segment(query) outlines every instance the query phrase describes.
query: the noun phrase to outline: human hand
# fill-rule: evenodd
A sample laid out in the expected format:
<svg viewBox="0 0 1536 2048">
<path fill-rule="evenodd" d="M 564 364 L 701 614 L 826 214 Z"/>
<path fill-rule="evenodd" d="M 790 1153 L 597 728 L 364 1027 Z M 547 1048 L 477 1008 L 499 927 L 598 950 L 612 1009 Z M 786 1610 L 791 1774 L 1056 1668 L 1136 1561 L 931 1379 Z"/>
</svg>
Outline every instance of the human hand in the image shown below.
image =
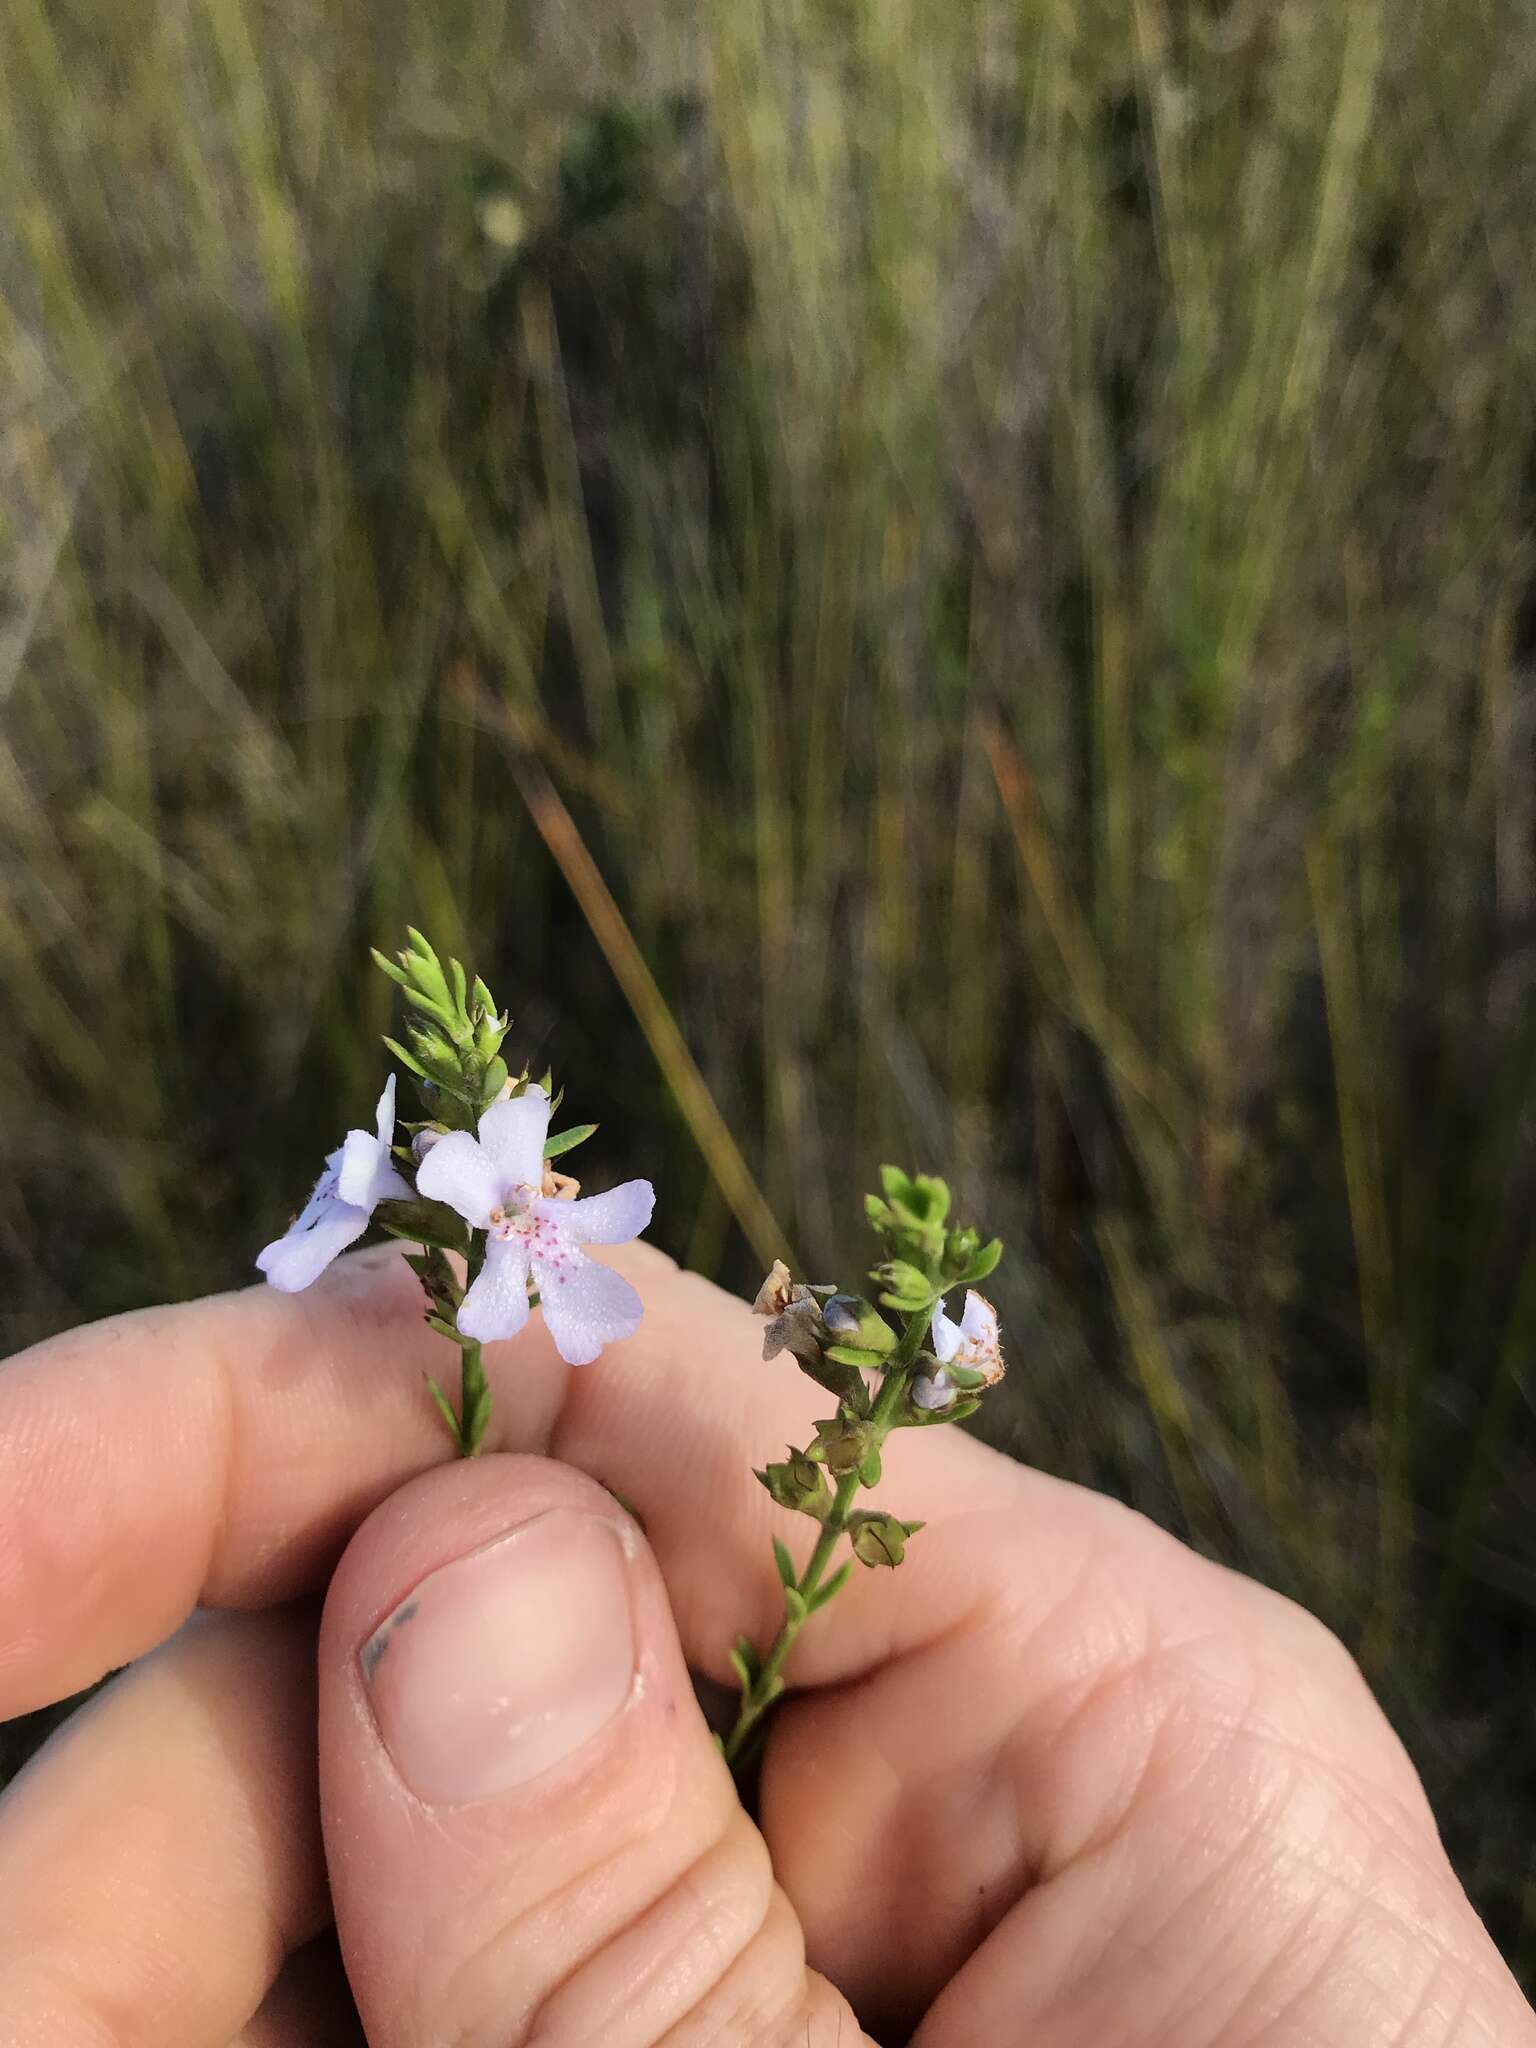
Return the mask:
<svg viewBox="0 0 1536 2048">
<path fill-rule="evenodd" d="M 766 1536 L 782 1519 L 745 1470 L 806 1430 L 817 1390 L 761 1364 L 748 1311 L 638 1245 L 616 1260 L 647 1297 L 641 1333 L 586 1372 L 568 1372 L 534 1325 L 492 1365 L 511 1455 L 452 1465 L 418 1383 L 430 1353 L 414 1281 L 388 1250 L 346 1260 L 309 1296 L 253 1292 L 134 1316 L 57 1339 L 0 1370 L 0 1716 L 23 1711 L 142 1657 L 59 1734 L 0 1803 L 0 2045 L 313 2048 L 362 2037 L 321 1935 L 334 1917 L 368 2043 L 624 2048 L 683 2043 L 1069 2048 L 1530 2048 L 1536 2022 L 1452 1875 L 1415 1773 L 1344 1650 L 1300 1609 L 1192 1554 L 1137 1516 L 943 1431 L 893 1437 L 885 1460 L 893 1496 L 928 1523 L 898 1576 L 858 1573 L 830 1630 L 806 1629 L 764 1756 L 760 1832 L 744 1815 L 693 1697 L 687 1666 L 727 1682 L 723 1650 L 742 1625 L 762 1636 L 780 1610 Z M 329 1584 L 317 1645 L 312 1598 Z"/>
</svg>

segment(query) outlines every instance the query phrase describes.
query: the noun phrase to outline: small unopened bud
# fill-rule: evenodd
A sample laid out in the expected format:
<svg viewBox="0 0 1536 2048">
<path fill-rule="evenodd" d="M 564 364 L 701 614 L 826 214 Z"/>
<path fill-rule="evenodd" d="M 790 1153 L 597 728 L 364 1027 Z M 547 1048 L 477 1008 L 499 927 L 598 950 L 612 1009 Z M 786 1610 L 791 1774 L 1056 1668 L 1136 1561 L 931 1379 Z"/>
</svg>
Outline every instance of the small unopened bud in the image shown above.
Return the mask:
<svg viewBox="0 0 1536 2048">
<path fill-rule="evenodd" d="M 805 1513 L 819 1520 L 824 1519 L 831 1505 L 831 1497 L 824 1471 L 802 1452 L 791 1448 L 788 1459 L 768 1466 L 755 1474 L 777 1504 L 788 1509 Z"/>
<path fill-rule="evenodd" d="M 957 1272 L 962 1271 L 976 1255 L 981 1243 L 979 1234 L 973 1227 L 965 1226 L 949 1232 L 946 1244 L 946 1262 L 950 1269 Z"/>
<path fill-rule="evenodd" d="M 817 1448 L 821 1461 L 828 1470 L 841 1476 L 858 1470 L 866 1461 L 874 1447 L 874 1435 L 866 1423 L 840 1417 L 833 1420 L 817 1422 Z"/>
<path fill-rule="evenodd" d="M 427 1127 L 416 1132 L 412 1138 L 410 1148 L 413 1158 L 418 1166 L 424 1161 L 427 1155 L 445 1133 L 433 1128 Z"/>
<path fill-rule="evenodd" d="M 953 1406 L 957 1398 L 957 1391 L 943 1368 L 939 1368 L 931 1374 L 919 1373 L 911 1382 L 910 1393 L 913 1404 L 920 1409 L 932 1413 L 942 1412 Z"/>
<path fill-rule="evenodd" d="M 828 1331 L 837 1342 L 883 1356 L 896 1347 L 896 1334 L 868 1301 L 854 1295 L 838 1294 L 828 1299 L 821 1312 Z"/>
<path fill-rule="evenodd" d="M 902 1563 L 906 1540 L 923 1526 L 921 1522 L 906 1523 L 889 1514 L 872 1513 L 849 1518 L 850 1539 L 854 1553 L 861 1563 L 871 1568 L 894 1567 Z"/>
</svg>

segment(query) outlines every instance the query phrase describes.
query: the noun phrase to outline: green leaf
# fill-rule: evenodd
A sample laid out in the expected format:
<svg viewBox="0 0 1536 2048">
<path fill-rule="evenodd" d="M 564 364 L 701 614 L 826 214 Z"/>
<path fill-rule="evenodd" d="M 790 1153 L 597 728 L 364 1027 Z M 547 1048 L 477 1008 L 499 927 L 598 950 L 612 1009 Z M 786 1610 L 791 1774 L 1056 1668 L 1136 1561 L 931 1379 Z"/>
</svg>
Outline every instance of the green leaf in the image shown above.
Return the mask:
<svg viewBox="0 0 1536 2048">
<path fill-rule="evenodd" d="M 407 985 L 402 990 L 405 1000 L 438 1022 L 446 1022 L 451 1014 L 446 1005 L 430 995 L 417 988 Z"/>
<path fill-rule="evenodd" d="M 871 1194 L 865 1196 L 866 1216 L 877 1229 L 889 1228 L 893 1220 L 892 1213 L 888 1205 L 878 1196 Z"/>
<path fill-rule="evenodd" d="M 913 1187 L 911 1180 L 902 1170 L 892 1165 L 882 1165 L 879 1170 L 881 1182 L 887 1201 L 910 1206 Z"/>
<path fill-rule="evenodd" d="M 390 1052 L 411 1072 L 423 1080 L 427 1080 L 431 1078 L 426 1069 L 406 1048 L 393 1038 L 386 1035 L 382 1041 Z"/>
<path fill-rule="evenodd" d="M 462 1439 L 459 1421 L 451 1405 L 443 1391 L 436 1381 L 429 1376 L 425 1376 L 428 1390 L 448 1428 L 456 1445 L 462 1448 Z"/>
<path fill-rule="evenodd" d="M 435 950 L 419 931 L 409 926 L 407 930 L 412 958 L 408 969 L 417 988 L 444 1012 L 452 1012 L 452 1001 L 448 983 Z"/>
<path fill-rule="evenodd" d="M 797 1626 L 805 1620 L 808 1612 L 806 1600 L 795 1585 L 786 1585 L 783 1590 L 784 1603 L 786 1618 L 790 1624 Z"/>
<path fill-rule="evenodd" d="M 825 1347 L 823 1356 L 835 1363 L 859 1370 L 879 1368 L 883 1361 L 883 1354 L 850 1345 L 837 1344 Z"/>
<path fill-rule="evenodd" d="M 871 1450 L 859 1468 L 860 1484 L 867 1489 L 871 1489 L 879 1484 L 882 1472 L 881 1450 L 877 1446 Z"/>
<path fill-rule="evenodd" d="M 924 1221 L 930 1224 L 942 1224 L 947 1217 L 951 1204 L 951 1193 L 947 1183 L 937 1176 L 916 1175 L 911 1182 L 912 1195 L 909 1199 L 910 1205 L 917 1209 Z"/>
<path fill-rule="evenodd" d="M 373 1220 L 394 1237 L 416 1241 L 445 1250 L 466 1253 L 470 1235 L 464 1220 L 446 1204 L 418 1198 L 385 1201 L 376 1208 Z"/>
<path fill-rule="evenodd" d="M 829 1603 L 842 1588 L 851 1574 L 852 1559 L 843 1564 L 831 1578 L 818 1588 L 808 1601 L 809 1612 L 814 1613 Z"/>
<path fill-rule="evenodd" d="M 467 1017 L 466 1008 L 467 982 L 464 968 L 456 958 L 451 958 L 449 964 L 452 981 L 452 994 L 454 1011 L 461 1017 Z"/>
<path fill-rule="evenodd" d="M 561 1156 L 587 1140 L 599 1128 L 595 1122 L 570 1128 L 549 1138 L 544 1145 L 544 1156 L 547 1161 Z"/>
<path fill-rule="evenodd" d="M 782 1584 L 786 1589 L 796 1586 L 798 1579 L 798 1573 L 793 1560 L 785 1544 L 777 1537 L 773 1537 L 773 1548 L 775 1561 Z"/>
<path fill-rule="evenodd" d="M 990 1276 L 1000 1262 L 1003 1252 L 1002 1240 L 994 1238 L 982 1248 L 973 1261 L 957 1280 L 956 1285 L 974 1285 Z"/>
<path fill-rule="evenodd" d="M 370 948 L 370 955 L 375 965 L 392 981 L 402 988 L 407 988 L 410 984 L 410 978 L 402 968 L 377 948 Z"/>
<path fill-rule="evenodd" d="M 746 1635 L 739 1635 L 730 1652 L 730 1660 L 744 1691 L 750 1692 L 755 1685 L 761 1672 L 761 1663 L 754 1645 Z"/>
</svg>

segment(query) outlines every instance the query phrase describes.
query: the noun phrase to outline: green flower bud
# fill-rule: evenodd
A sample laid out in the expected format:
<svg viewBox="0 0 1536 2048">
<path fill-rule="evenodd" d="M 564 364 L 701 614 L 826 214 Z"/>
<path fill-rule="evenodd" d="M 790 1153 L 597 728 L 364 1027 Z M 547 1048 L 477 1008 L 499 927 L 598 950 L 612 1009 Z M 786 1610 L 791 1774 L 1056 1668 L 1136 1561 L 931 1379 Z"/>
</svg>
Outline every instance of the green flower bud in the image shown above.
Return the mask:
<svg viewBox="0 0 1536 2048">
<path fill-rule="evenodd" d="M 980 1248 L 981 1240 L 978 1232 L 972 1226 L 964 1226 L 948 1232 L 945 1249 L 945 1268 L 948 1273 L 960 1274 L 966 1271 Z"/>
<path fill-rule="evenodd" d="M 840 1476 L 856 1471 L 862 1466 L 874 1447 L 873 1433 L 866 1423 L 841 1416 L 835 1419 L 818 1422 L 816 1426 L 817 1440 L 812 1455 L 830 1471 Z"/>
<path fill-rule="evenodd" d="M 807 1514 L 818 1520 L 824 1520 L 831 1506 L 831 1495 L 824 1471 L 803 1452 L 791 1447 L 789 1458 L 754 1473 L 780 1507 Z"/>
<path fill-rule="evenodd" d="M 848 1294 L 835 1294 L 823 1306 L 822 1317 L 828 1331 L 837 1343 L 882 1357 L 894 1349 L 897 1341 L 896 1334 L 867 1300 Z"/>
<path fill-rule="evenodd" d="M 870 1568 L 895 1567 L 903 1561 L 906 1540 L 924 1525 L 920 1522 L 904 1522 L 887 1513 L 862 1513 L 849 1518 L 849 1534 L 854 1554 L 862 1564 Z"/>
</svg>

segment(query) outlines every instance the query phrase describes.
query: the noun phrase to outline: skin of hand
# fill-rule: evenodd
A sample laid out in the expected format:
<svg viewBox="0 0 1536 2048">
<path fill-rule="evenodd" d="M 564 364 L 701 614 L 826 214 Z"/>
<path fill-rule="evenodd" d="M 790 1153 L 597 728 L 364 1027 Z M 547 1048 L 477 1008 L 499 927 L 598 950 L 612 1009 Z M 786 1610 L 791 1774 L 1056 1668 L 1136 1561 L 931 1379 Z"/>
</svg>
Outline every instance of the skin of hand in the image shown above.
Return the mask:
<svg viewBox="0 0 1536 2048">
<path fill-rule="evenodd" d="M 1134 1514 L 941 1430 L 896 1435 L 879 1499 L 927 1524 L 898 1572 L 863 1571 L 802 1636 L 764 1758 L 760 1830 L 744 1815 L 694 1698 L 689 1667 L 724 1682 L 734 1633 L 771 1634 L 780 1604 L 768 1538 L 800 1536 L 747 1472 L 807 1431 L 822 1397 L 795 1372 L 760 1363 L 760 1328 L 741 1305 L 638 1245 L 613 1257 L 647 1299 L 641 1332 L 580 1373 L 560 1365 L 537 1323 L 491 1359 L 502 1453 L 452 1464 L 419 1380 L 442 1359 L 397 1252 L 361 1253 L 295 1298 L 260 1290 L 126 1317 L 56 1339 L 0 1369 L 0 1717 L 130 1666 L 61 1730 L 0 1801 L 0 2039 L 6 2048 L 316 2048 L 364 2039 L 375 2048 L 757 2048 L 999 2048 L 1534 2048 L 1536 2022 L 1450 1870 L 1417 1776 L 1344 1649 L 1304 1611 L 1193 1554 Z"/>
</svg>

